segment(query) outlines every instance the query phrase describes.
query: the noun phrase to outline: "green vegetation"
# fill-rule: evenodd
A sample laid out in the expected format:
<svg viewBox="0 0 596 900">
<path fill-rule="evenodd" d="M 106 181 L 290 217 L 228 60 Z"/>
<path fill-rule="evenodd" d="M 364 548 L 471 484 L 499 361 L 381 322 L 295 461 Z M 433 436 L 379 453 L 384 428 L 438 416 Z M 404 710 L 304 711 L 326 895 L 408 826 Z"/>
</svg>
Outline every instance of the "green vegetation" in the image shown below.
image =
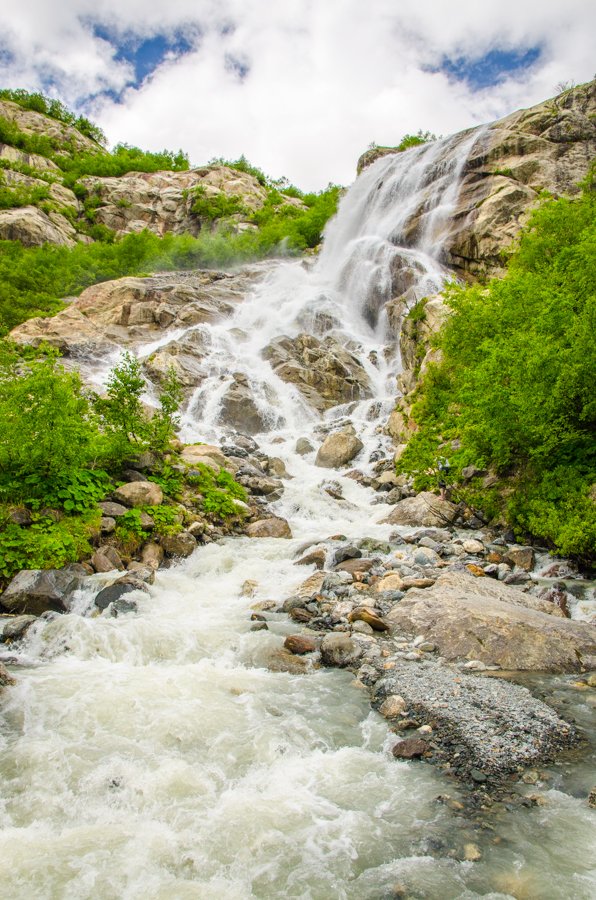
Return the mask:
<svg viewBox="0 0 596 900">
<path fill-rule="evenodd" d="M 485 286 L 451 287 L 446 295 L 453 312 L 437 340 L 443 355 L 442 362 L 430 366 L 418 391 L 412 414 L 419 427 L 399 462 L 400 470 L 414 475 L 417 489 L 432 486 L 438 456 L 448 455 L 456 478 L 462 467 L 472 463 L 497 473 L 500 485 L 489 493 L 476 486 L 468 496 L 489 515 L 504 515 L 519 536 L 533 535 L 565 555 L 572 554 L 589 563 L 596 559 L 596 506 L 593 495 L 596 478 L 596 450 L 593 439 L 596 416 L 593 379 L 596 363 L 594 336 L 596 325 L 596 197 L 591 178 L 579 199 L 548 200 L 536 211 L 509 264 L 506 276 Z"/>
<path fill-rule="evenodd" d="M 31 93 L 21 89 L 1 89 L 0 94 L 0 100 L 6 100 L 14 102 L 24 109 L 33 111 L 43 114 L 74 127 L 84 135 L 100 144 L 105 144 L 107 139 L 99 127 L 82 116 L 77 116 L 66 108 L 59 100 L 48 98 L 38 92 Z"/>
<path fill-rule="evenodd" d="M 437 140 L 437 136 L 429 131 L 424 131 L 420 130 L 415 134 L 406 134 L 399 143 L 396 148 L 397 152 L 401 152 L 412 147 L 432 142 Z"/>
<path fill-rule="evenodd" d="M 102 398 L 84 388 L 78 374 L 63 368 L 54 349 L 22 350 L 5 342 L 0 343 L 0 587 L 20 569 L 58 567 L 90 555 L 99 535 L 100 512 L 97 506 L 120 482 L 122 470 L 133 463 L 139 452 L 150 448 L 156 459 L 151 479 L 160 484 L 168 498 L 177 498 L 182 495 L 210 518 L 242 517 L 233 499 L 247 499 L 244 489 L 223 469 L 218 475 L 203 465 L 187 476 L 170 446 L 177 423 L 177 411 L 181 398 L 180 387 L 173 371 L 166 374 L 159 399 L 160 407 L 150 416 L 140 401 L 146 386 L 138 360 L 126 353 L 108 378 L 106 395 Z M 115 538 L 122 552 L 132 554 L 150 534 L 171 535 L 180 531 L 184 510 L 169 500 L 163 505 L 131 510 L 118 519 Z M 16 508 L 27 512 L 25 525 L 12 520 L 10 512 Z M 142 512 L 150 514 L 155 526 L 148 531 L 140 520 Z"/>
<path fill-rule="evenodd" d="M 203 186 L 198 186 L 191 190 L 193 201 L 191 208 L 191 212 L 198 217 L 212 222 L 217 219 L 238 214 L 246 215 L 247 211 L 240 197 L 233 195 L 228 195 L 223 192 L 209 195 Z"/>
<path fill-rule="evenodd" d="M 49 199 L 49 187 L 38 185 L 29 186 L 21 184 L 17 184 L 13 187 L 7 185 L 1 172 L 0 173 L 0 209 L 6 209 L 26 206 L 29 205 L 38 205 L 43 201 Z"/>
</svg>

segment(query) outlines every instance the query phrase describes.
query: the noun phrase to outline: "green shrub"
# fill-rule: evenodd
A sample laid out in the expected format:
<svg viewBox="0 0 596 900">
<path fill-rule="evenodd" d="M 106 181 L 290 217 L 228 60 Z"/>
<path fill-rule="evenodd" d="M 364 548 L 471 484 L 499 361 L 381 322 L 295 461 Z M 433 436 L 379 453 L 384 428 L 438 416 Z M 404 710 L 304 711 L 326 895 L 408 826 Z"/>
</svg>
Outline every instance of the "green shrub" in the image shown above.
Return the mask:
<svg viewBox="0 0 596 900">
<path fill-rule="evenodd" d="M 91 554 L 92 548 L 89 541 L 99 523 L 99 514 L 89 514 L 83 517 L 66 517 L 58 523 L 47 517 L 40 517 L 30 526 L 26 527 L 10 524 L 0 530 L 0 583 L 6 584 L 20 569 L 36 569 L 59 568 Z"/>
<path fill-rule="evenodd" d="M 246 215 L 247 211 L 242 202 L 240 197 L 233 195 L 227 195 L 223 191 L 215 194 L 208 194 L 205 188 L 201 186 L 197 186 L 190 191 L 194 199 L 191 208 L 191 213 L 202 219 L 206 219 L 211 222 L 217 219 L 238 214 Z"/>
<path fill-rule="evenodd" d="M 197 464 L 199 474 L 187 476 L 187 481 L 202 494 L 202 508 L 205 513 L 220 518 L 226 518 L 240 515 L 239 509 L 233 500 L 238 499 L 246 502 L 247 496 L 245 489 L 235 481 L 232 475 L 223 469 L 217 474 L 209 467 L 203 464 Z"/>
</svg>

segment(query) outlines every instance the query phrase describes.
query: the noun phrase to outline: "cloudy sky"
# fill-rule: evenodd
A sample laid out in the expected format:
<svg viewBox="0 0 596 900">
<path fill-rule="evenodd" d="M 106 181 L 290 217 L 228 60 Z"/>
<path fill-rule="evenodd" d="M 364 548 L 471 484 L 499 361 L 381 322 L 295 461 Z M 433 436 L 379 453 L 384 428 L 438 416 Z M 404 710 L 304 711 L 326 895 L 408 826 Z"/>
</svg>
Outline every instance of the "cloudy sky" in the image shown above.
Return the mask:
<svg viewBox="0 0 596 900">
<path fill-rule="evenodd" d="M 0 9 L 0 85 L 45 91 L 98 121 L 112 144 L 122 140 L 151 150 L 183 148 L 197 166 L 218 155 L 233 159 L 243 154 L 273 177 L 286 176 L 303 188 L 319 189 L 330 181 L 346 184 L 354 179 L 356 158 L 372 142 L 394 145 L 404 134 L 426 129 L 442 135 L 492 119 L 551 96 L 561 83 L 579 83 L 593 78 L 595 65 L 596 4 L 591 0 L 410 0 L 120 0 L 16 0 Z"/>
</svg>

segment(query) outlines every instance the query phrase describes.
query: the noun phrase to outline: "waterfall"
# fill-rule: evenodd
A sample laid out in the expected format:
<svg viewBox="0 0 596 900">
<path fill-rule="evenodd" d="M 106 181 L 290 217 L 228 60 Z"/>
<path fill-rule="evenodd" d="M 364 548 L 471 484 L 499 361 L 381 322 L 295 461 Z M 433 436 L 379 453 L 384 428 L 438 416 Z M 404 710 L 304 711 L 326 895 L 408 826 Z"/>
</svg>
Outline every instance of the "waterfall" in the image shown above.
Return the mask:
<svg viewBox="0 0 596 900">
<path fill-rule="evenodd" d="M 238 900 L 282 898 L 366 900 L 402 895 L 400 885 L 406 881 L 410 897 L 508 897 L 505 874 L 517 871 L 527 857 L 540 896 L 582 896 L 582 860 L 589 857 L 587 811 L 566 795 L 547 810 L 525 810 L 504 821 L 506 839 L 492 848 L 494 862 L 465 863 L 446 852 L 454 833 L 469 824 L 435 799 L 446 791 L 439 772 L 429 766 L 394 761 L 388 751 L 395 738 L 347 672 L 311 669 L 308 675 L 277 671 L 270 661 L 297 624 L 280 613 L 268 613 L 268 631 L 251 631 L 250 606 L 283 602 L 314 569 L 293 564 L 306 545 L 327 541 L 331 535 L 387 541 L 394 527 L 380 523 L 390 507 L 373 503 L 373 491 L 336 472 L 344 496 L 334 497 L 320 488 L 328 474 L 294 451 L 298 435 L 320 443 L 321 431 L 350 419 L 366 445 L 357 466 L 367 471 L 371 455 L 392 453 L 380 428 L 395 398 L 396 347 L 384 332 L 383 305 L 400 295 L 406 304 L 440 288 L 446 276 L 441 254 L 466 159 L 479 133 L 471 132 L 378 160 L 352 185 L 326 232 L 324 249 L 314 266 L 295 261 L 264 265 L 264 277 L 228 318 L 179 331 L 139 349 L 141 356 L 193 334 L 204 348 L 205 379 L 196 390 L 184 418 L 184 439 L 225 441 L 230 430 L 221 409 L 231 385 L 248 386 L 264 427 L 257 439 L 262 450 L 283 460 L 291 476 L 273 510 L 292 522 L 293 540 L 231 538 L 198 548 L 191 557 L 159 572 L 149 594 L 139 595 L 137 613 L 115 617 L 91 614 L 94 594 L 108 576 L 92 575 L 77 601 L 76 612 L 39 619 L 9 658 L 20 665 L 17 684 L 2 697 L 0 876 L 5 900 L 142 900 Z M 371 386 L 367 397 L 318 413 L 296 387 L 278 376 L 263 354 L 273 341 L 303 333 L 333 338 L 357 358 Z M 555 817 L 560 830 L 545 828 L 545 816 Z"/>
</svg>

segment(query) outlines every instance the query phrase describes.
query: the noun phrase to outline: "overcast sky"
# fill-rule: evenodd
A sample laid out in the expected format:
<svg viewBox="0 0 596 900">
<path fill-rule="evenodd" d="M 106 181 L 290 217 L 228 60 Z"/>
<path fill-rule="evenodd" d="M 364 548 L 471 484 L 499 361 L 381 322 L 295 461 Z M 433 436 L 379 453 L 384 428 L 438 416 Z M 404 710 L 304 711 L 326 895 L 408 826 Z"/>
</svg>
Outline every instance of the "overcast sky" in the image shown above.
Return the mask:
<svg viewBox="0 0 596 900">
<path fill-rule="evenodd" d="M 356 159 L 371 142 L 393 145 L 405 134 L 423 129 L 443 134 L 488 121 L 551 96 L 559 84 L 592 79 L 595 67 L 596 3 L 587 0 L 403 0 L 104 0 L 6 0 L 0 12 L 0 85 L 45 91 L 90 116 L 104 129 L 111 144 L 122 141 L 153 150 L 183 148 L 197 166 L 218 155 L 233 159 L 243 154 L 273 177 L 286 176 L 303 188 L 320 189 L 330 181 L 346 184 L 354 180 Z"/>
</svg>

